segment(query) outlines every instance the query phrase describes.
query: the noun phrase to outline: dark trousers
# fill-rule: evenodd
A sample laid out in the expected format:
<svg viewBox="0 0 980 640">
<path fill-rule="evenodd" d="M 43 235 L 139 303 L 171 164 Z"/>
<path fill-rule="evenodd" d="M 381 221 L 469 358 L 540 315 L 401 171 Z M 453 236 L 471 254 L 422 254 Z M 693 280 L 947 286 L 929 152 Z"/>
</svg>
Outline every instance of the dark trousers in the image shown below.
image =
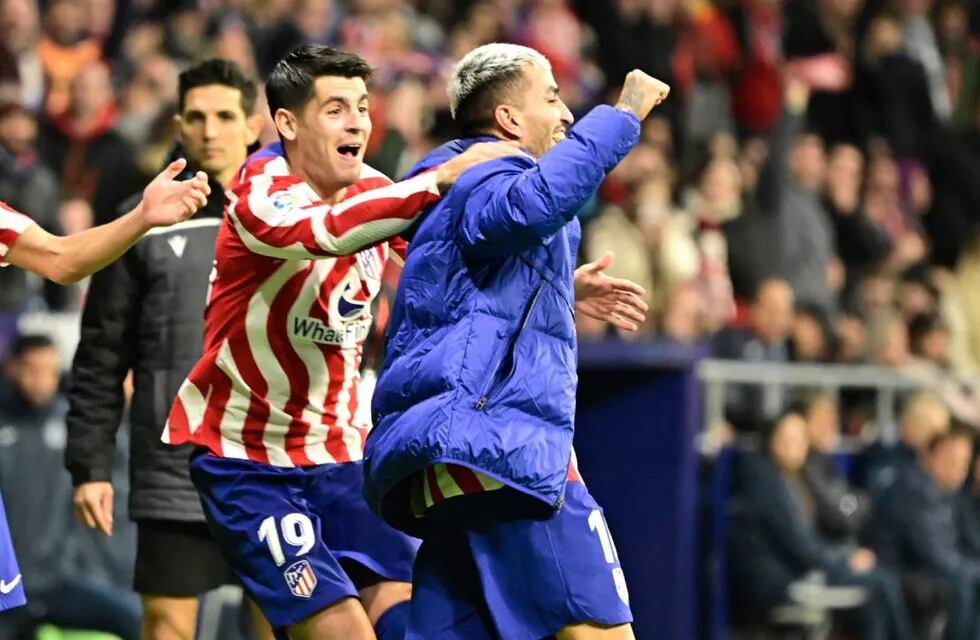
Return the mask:
<svg viewBox="0 0 980 640">
<path fill-rule="evenodd" d="M 868 572 L 860 574 L 849 571 L 842 571 L 834 575 L 828 576 L 828 583 L 837 586 L 851 586 L 865 588 L 868 598 L 859 613 L 862 629 L 861 638 L 867 640 L 910 640 L 914 637 L 912 626 L 901 589 L 898 581 L 888 570 L 878 567 Z"/>
</svg>

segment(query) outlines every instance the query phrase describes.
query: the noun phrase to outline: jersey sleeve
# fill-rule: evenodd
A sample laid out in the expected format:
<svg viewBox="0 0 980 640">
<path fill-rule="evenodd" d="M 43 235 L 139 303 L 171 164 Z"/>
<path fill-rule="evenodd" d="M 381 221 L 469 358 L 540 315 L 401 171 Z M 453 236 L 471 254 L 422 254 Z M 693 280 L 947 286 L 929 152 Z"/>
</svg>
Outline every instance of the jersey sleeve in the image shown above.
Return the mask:
<svg viewBox="0 0 980 640">
<path fill-rule="evenodd" d="M 434 171 L 398 183 L 388 184 L 376 178 L 364 178 L 378 187 L 365 189 L 365 185 L 356 182 L 350 196 L 333 206 L 321 200 L 307 183 L 292 175 L 271 175 L 265 172 L 257 172 L 236 183 L 229 192 L 228 212 L 232 223 L 248 249 L 256 253 L 280 259 L 314 259 L 353 254 L 402 233 L 411 226 L 428 206 L 440 198 Z"/>
<path fill-rule="evenodd" d="M 7 266 L 5 259 L 6 255 L 9 250 L 16 242 L 24 231 L 35 223 L 33 220 L 0 201 L 0 267 Z"/>
</svg>

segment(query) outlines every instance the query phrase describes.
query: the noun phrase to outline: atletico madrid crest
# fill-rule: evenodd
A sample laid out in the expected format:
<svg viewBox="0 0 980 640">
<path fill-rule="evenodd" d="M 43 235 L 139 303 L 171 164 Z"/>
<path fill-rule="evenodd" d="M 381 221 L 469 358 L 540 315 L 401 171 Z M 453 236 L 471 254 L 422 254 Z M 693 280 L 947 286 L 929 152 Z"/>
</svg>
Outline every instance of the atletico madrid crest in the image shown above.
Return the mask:
<svg viewBox="0 0 980 640">
<path fill-rule="evenodd" d="M 310 598 L 317 584 L 317 580 L 315 575 L 309 562 L 305 559 L 297 562 L 288 567 L 284 572 L 285 579 L 293 595 L 299 597 Z"/>
</svg>

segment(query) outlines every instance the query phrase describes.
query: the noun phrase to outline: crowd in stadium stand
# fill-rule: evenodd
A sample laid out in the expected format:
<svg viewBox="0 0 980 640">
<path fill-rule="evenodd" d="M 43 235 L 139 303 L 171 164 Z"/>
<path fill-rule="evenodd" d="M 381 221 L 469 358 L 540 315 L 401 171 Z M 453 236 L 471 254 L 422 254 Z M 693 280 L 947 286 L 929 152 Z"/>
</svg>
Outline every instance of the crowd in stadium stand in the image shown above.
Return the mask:
<svg viewBox="0 0 980 640">
<path fill-rule="evenodd" d="M 794 414 L 789 399 L 748 386 L 730 387 L 725 414 L 733 432 L 765 433 L 765 448 L 735 478 L 740 510 L 733 517 L 733 543 L 751 550 L 765 524 L 785 524 L 781 507 L 800 519 L 791 534 L 806 537 L 807 557 L 773 558 L 772 572 L 743 606 L 773 607 L 803 570 L 821 569 L 839 583 L 873 585 L 863 621 L 887 637 L 905 637 L 905 620 L 920 626 L 937 592 L 962 594 L 948 608 L 947 627 L 969 635 L 977 621 L 966 619 L 980 588 L 980 484 L 958 491 L 969 477 L 942 476 L 972 443 L 956 425 L 980 426 L 980 3 L 973 0 L 336 0 L 0 0 L 0 198 L 53 232 L 68 233 L 106 221 L 159 170 L 172 150 L 178 72 L 212 55 L 234 60 L 261 81 L 282 55 L 301 43 L 323 42 L 359 52 L 376 68 L 370 108 L 374 127 L 366 162 L 396 178 L 427 151 L 454 135 L 444 85 L 454 62 L 475 46 L 498 40 L 536 47 L 550 59 L 564 99 L 576 115 L 616 94 L 625 72 L 638 67 L 673 86 L 668 102 L 645 122 L 641 142 L 608 178 L 592 204 L 579 214 L 584 227 L 581 261 L 617 254 L 609 273 L 644 285 L 652 311 L 638 335 L 619 335 L 609 326 L 578 318 L 580 339 L 656 340 L 702 347 L 719 357 L 771 363 L 860 363 L 880 365 L 934 390 L 936 396 L 905 398 L 899 446 L 870 456 L 859 493 L 826 463 L 840 433 L 859 436 L 862 398 L 813 396 Z M 76 326 L 85 286 L 55 286 L 15 269 L 0 270 L 0 356 L 10 363 L 0 395 L 0 461 L 38 429 L 53 456 L 64 442 L 62 401 L 54 388 L 31 398 L 15 372 L 24 354 L 51 349 L 42 338 L 16 339 L 30 328 Z M 0 462 L 0 482 L 12 524 L 18 522 L 15 481 Z M 936 524 L 931 512 L 965 518 L 960 539 Z M 50 472 L 52 507 L 71 488 L 66 475 Z M 919 595 L 908 607 L 892 605 L 895 589 Z M 71 329 L 55 341 L 73 350 Z M 896 485 L 917 500 L 894 500 Z M 882 528 L 900 531 L 907 541 L 880 534 Z M 268 120 L 260 141 L 276 139 Z M 941 575 L 940 586 L 919 576 Z M 784 484 L 765 481 L 775 472 Z M 21 561 L 33 570 L 30 552 Z"/>
</svg>

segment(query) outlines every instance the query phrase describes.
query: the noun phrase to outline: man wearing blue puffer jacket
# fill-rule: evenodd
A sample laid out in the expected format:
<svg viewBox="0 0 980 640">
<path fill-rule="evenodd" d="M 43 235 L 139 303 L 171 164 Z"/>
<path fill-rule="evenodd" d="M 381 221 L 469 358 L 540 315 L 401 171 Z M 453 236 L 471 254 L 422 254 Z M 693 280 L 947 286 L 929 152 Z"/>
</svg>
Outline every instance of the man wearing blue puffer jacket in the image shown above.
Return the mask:
<svg viewBox="0 0 980 640">
<path fill-rule="evenodd" d="M 457 65 L 449 84 L 450 107 L 466 137 L 434 150 L 409 173 L 424 172 L 485 138 L 517 140 L 528 155 L 503 158 L 468 170 L 424 218 L 412 239 L 388 330 L 386 361 L 374 394 L 375 425 L 367 440 L 365 492 L 369 502 L 391 524 L 424 540 L 416 562 L 408 638 L 533 640 L 554 635 L 560 639 L 633 638 L 626 583 L 601 511 L 578 476 L 572 450 L 576 381 L 575 310 L 634 329 L 646 310 L 638 285 L 602 275 L 612 256 L 575 270 L 580 228 L 575 215 L 609 172 L 638 141 L 641 120 L 666 97 L 670 87 L 637 70 L 628 74 L 618 105 L 596 107 L 564 138 L 573 117 L 559 97 L 548 61 L 538 52 L 518 45 L 489 44 L 472 51 Z"/>
</svg>

